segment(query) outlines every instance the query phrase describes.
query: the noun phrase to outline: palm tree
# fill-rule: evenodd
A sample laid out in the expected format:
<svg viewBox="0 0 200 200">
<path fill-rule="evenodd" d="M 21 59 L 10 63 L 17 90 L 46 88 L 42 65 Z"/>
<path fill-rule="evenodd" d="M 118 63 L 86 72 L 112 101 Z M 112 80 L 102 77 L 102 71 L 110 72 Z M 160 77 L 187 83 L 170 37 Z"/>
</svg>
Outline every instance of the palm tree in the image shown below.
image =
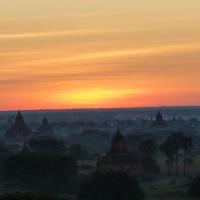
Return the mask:
<svg viewBox="0 0 200 200">
<path fill-rule="evenodd" d="M 148 157 L 152 158 L 154 156 L 158 149 L 158 147 L 154 139 L 150 138 L 149 139 L 145 139 L 144 142 L 143 140 L 139 147 L 139 149 L 141 153 L 144 157 Z"/>
<path fill-rule="evenodd" d="M 160 149 L 166 156 L 167 158 L 166 163 L 168 166 L 168 173 L 170 176 L 170 170 L 174 162 L 175 162 L 176 166 L 176 174 L 180 173 L 179 172 L 180 150 L 183 150 L 184 154 L 184 156 L 183 163 L 184 163 L 183 167 L 184 175 L 186 174 L 186 165 L 189 163 L 191 163 L 191 159 L 188 158 L 189 155 L 193 147 L 193 145 L 192 138 L 188 136 L 185 136 L 185 134 L 181 132 L 174 132 L 161 144 Z"/>
<path fill-rule="evenodd" d="M 191 159 L 188 158 L 189 154 L 190 154 L 192 149 L 193 149 L 193 142 L 192 137 L 187 136 L 183 135 L 181 139 L 181 148 L 184 152 L 183 168 L 183 172 L 185 176 L 186 174 L 186 167 L 188 163 L 191 163 Z"/>
<path fill-rule="evenodd" d="M 171 137 L 172 145 L 171 143 L 171 148 L 173 148 L 174 153 L 175 157 L 176 169 L 176 173 L 178 176 L 179 170 L 179 159 L 180 161 L 179 156 L 179 151 L 181 147 L 181 142 L 183 134 L 184 133 L 179 133 L 175 132 L 169 137 Z"/>
<path fill-rule="evenodd" d="M 166 163 L 168 170 L 168 176 L 170 176 L 171 172 L 171 167 L 172 169 L 175 160 L 174 156 L 174 152 L 175 153 L 173 148 L 171 148 L 172 140 L 171 136 L 170 138 L 169 136 L 160 146 L 160 150 L 166 157 Z"/>
</svg>

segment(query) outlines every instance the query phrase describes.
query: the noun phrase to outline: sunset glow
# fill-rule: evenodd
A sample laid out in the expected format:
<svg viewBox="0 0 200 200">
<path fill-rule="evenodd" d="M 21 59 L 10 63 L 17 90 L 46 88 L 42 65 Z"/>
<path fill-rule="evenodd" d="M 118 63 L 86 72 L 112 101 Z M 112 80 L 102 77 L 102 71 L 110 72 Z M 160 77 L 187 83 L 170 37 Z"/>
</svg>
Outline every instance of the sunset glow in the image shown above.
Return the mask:
<svg viewBox="0 0 200 200">
<path fill-rule="evenodd" d="M 200 1 L 194 0 L 174 0 L 164 1 L 142 0 L 138 1 L 128 0 L 111 1 L 99 0 L 42 0 L 38 1 L 28 0 L 0 1 L 0 98 L 0 110 L 37 109 L 93 108 L 131 107 L 185 105 L 200 105 L 200 25 Z"/>
<path fill-rule="evenodd" d="M 122 90 L 114 90 L 103 88 L 104 89 L 96 88 L 92 88 L 94 89 L 83 90 L 72 92 L 71 93 L 67 95 L 63 95 L 61 99 L 64 102 L 68 102 L 71 104 L 75 104 L 83 106 L 92 105 L 96 105 L 104 103 L 104 104 L 110 102 L 111 104 L 113 100 L 119 99 L 123 97 L 124 98 L 126 98 L 130 96 L 136 95 L 140 92 L 139 91 L 120 89 Z"/>
</svg>

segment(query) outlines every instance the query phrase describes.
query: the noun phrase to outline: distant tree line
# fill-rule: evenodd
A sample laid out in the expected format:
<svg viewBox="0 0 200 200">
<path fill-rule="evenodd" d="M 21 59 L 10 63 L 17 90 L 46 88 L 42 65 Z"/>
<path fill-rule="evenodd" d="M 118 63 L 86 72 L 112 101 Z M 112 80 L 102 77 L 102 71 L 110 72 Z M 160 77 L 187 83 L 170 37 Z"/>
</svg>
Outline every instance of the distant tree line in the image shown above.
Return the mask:
<svg viewBox="0 0 200 200">
<path fill-rule="evenodd" d="M 146 139 L 141 142 L 139 146 L 140 158 L 140 159 L 142 163 L 143 171 L 155 171 L 157 174 L 159 171 L 159 167 L 156 160 L 156 155 L 159 151 L 166 156 L 166 164 L 168 171 L 168 175 L 171 175 L 172 171 L 172 169 L 175 165 L 175 173 L 177 176 L 180 172 L 180 163 L 182 162 L 183 169 L 182 170 L 183 174 L 186 175 L 187 173 L 187 168 L 193 161 L 191 154 L 191 152 L 193 148 L 193 142 L 192 137 L 188 136 L 185 134 L 181 132 L 174 132 L 168 136 L 160 145 L 156 144 L 156 143 L 155 139 L 151 138 Z"/>
<path fill-rule="evenodd" d="M 193 142 L 192 137 L 188 136 L 181 132 L 174 132 L 166 138 L 166 140 L 160 145 L 160 149 L 162 153 L 166 156 L 166 163 L 168 170 L 168 176 L 169 174 L 170 176 L 173 165 L 175 165 L 175 172 L 177 176 L 180 172 L 180 168 L 179 167 L 181 161 L 183 165 L 183 174 L 186 175 L 187 171 L 187 166 L 191 164 L 192 164 L 193 160 L 191 157 L 191 152 L 193 148 Z"/>
</svg>

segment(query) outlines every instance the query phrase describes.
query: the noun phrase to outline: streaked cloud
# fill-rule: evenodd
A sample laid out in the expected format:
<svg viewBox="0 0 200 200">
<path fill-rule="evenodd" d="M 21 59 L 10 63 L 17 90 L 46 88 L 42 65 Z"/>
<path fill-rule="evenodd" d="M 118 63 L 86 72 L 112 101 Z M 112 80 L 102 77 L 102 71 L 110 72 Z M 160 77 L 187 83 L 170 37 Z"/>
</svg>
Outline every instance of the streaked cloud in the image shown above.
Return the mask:
<svg viewBox="0 0 200 200">
<path fill-rule="evenodd" d="M 151 47 L 132 49 L 119 49 L 121 50 L 116 49 L 108 51 L 91 52 L 87 53 L 75 54 L 70 54 L 66 57 L 67 56 L 61 56 L 62 53 L 60 51 L 60 57 L 57 52 L 56 54 L 55 58 L 52 51 L 52 58 L 47 58 L 37 59 L 22 61 L 14 63 L 15 66 L 32 65 L 51 64 L 67 62 L 72 62 L 88 60 L 92 60 L 108 58 L 130 57 L 136 58 L 139 57 L 145 57 L 163 55 L 171 55 L 179 53 L 198 51 L 200 50 L 200 42 L 193 42 L 191 43 L 177 43 L 161 45 L 155 45 Z M 22 53 L 11 53 L 11 55 L 30 55 L 38 52 L 31 53 L 26 52 Z M 9 53 L 0 53 L 0 55 L 4 56 L 9 55 Z M 48 57 L 48 50 L 46 53 Z M 9 65 L 5 66 L 9 68 Z"/>
<path fill-rule="evenodd" d="M 79 35 L 83 35 L 88 34 L 86 35 L 93 34 L 101 34 L 110 33 L 118 31 L 119 33 L 120 29 L 114 29 L 114 28 L 112 29 L 105 30 L 99 29 L 84 29 L 76 30 L 58 31 L 53 31 L 39 32 L 23 33 L 5 34 L 0 34 L 0 39 L 25 39 L 29 38 L 44 37 L 50 37 L 57 36 L 55 37 L 62 36 L 68 36 Z"/>
</svg>

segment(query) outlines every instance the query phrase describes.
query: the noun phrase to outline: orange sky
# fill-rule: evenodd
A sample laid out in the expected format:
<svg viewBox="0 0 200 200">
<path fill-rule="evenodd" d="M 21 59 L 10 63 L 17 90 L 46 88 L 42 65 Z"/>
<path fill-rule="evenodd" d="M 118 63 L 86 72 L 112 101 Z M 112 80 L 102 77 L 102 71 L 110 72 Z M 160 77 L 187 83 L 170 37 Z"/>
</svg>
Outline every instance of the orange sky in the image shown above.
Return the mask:
<svg viewBox="0 0 200 200">
<path fill-rule="evenodd" d="M 158 0 L 142 0 L 138 1 L 130 0 L 45 0 L 36 1 L 32 0 L 0 0 L 0 110 L 36 109 L 91 108 L 117 107 L 159 106 L 182 105 L 200 105 L 200 15 L 200 0 Z"/>
</svg>

